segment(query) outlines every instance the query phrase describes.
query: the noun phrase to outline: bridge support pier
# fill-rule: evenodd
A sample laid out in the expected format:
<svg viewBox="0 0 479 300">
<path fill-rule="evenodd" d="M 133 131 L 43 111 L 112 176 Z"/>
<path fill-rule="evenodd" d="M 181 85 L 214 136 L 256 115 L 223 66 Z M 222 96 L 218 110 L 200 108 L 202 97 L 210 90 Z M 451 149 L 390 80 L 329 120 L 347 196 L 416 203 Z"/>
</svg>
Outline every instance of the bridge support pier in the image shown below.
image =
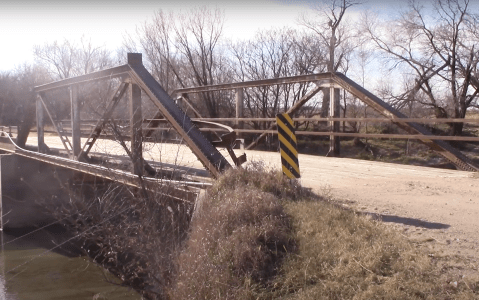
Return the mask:
<svg viewBox="0 0 479 300">
<path fill-rule="evenodd" d="M 23 228 L 47 224 L 55 221 L 55 218 L 47 211 L 53 211 L 69 201 L 69 194 L 64 187 L 68 185 L 73 176 L 73 172 L 69 170 L 55 167 L 43 162 L 11 154 L 0 155 L 0 210 L 2 218 L 0 220 L 2 227 L 9 228 Z"/>
</svg>

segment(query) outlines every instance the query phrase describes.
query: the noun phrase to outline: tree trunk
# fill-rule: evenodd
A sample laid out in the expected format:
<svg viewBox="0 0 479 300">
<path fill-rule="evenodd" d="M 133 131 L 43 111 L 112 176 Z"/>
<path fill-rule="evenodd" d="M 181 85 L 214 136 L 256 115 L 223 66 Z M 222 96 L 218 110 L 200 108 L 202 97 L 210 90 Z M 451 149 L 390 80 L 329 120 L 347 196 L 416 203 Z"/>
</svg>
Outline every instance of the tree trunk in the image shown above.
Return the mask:
<svg viewBox="0 0 479 300">
<path fill-rule="evenodd" d="M 319 115 L 323 118 L 324 118 L 328 117 L 329 113 L 330 99 L 330 89 L 328 88 L 324 88 L 323 90 L 322 88 L 323 96 L 321 110 L 321 114 Z"/>
<path fill-rule="evenodd" d="M 453 123 L 451 127 L 451 134 L 454 136 L 458 136 L 462 135 L 463 130 L 464 126 L 464 123 Z"/>
<path fill-rule="evenodd" d="M 30 101 L 25 101 L 23 115 L 22 119 L 18 128 L 17 140 L 16 141 L 17 145 L 23 148 L 25 147 L 26 143 L 30 130 L 34 123 L 35 119 L 36 108 L 34 96 L 32 95 L 29 100 Z"/>
</svg>

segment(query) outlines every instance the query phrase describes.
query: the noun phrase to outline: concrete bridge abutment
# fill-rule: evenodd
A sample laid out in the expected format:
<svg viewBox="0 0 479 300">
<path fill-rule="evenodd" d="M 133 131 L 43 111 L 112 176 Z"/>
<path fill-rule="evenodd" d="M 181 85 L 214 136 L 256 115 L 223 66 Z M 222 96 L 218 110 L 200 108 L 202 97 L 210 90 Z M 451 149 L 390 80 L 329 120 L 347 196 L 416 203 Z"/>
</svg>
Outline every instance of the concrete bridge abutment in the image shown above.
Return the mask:
<svg viewBox="0 0 479 300">
<path fill-rule="evenodd" d="M 74 175 L 73 171 L 56 167 L 40 161 L 12 154 L 0 154 L 1 202 L 2 228 L 16 228 L 36 226 L 41 226 L 55 222 L 51 212 L 61 206 L 64 201 L 69 201 L 70 197 L 68 187 Z"/>
</svg>

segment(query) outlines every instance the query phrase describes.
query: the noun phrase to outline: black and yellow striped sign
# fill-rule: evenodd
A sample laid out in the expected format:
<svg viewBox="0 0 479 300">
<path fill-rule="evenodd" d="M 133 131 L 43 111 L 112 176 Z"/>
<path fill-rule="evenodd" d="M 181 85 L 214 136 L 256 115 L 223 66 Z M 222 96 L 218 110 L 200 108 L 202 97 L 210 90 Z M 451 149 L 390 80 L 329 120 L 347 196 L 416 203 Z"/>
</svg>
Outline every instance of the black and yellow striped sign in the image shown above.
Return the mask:
<svg viewBox="0 0 479 300">
<path fill-rule="evenodd" d="M 288 114 L 284 113 L 285 114 L 278 114 L 276 117 L 277 123 L 281 157 L 283 173 L 292 179 L 295 178 L 300 178 L 300 173 L 298 160 L 297 143 L 295 134 L 294 125 L 293 121 Z"/>
</svg>

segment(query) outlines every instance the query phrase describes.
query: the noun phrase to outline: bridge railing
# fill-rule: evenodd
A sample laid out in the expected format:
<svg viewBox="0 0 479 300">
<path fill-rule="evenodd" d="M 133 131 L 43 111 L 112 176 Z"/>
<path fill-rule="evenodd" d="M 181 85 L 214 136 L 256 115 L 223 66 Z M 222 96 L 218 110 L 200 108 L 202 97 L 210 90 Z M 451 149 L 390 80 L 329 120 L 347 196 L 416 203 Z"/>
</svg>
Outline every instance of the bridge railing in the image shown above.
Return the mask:
<svg viewBox="0 0 479 300">
<path fill-rule="evenodd" d="M 327 122 L 356 122 L 364 124 L 367 123 L 377 123 L 412 122 L 426 124 L 439 124 L 452 123 L 475 124 L 479 127 L 479 119 L 456 119 L 406 118 L 398 120 L 394 120 L 385 118 L 352 118 L 348 117 L 338 118 L 321 118 L 316 117 L 312 118 L 292 118 L 296 122 L 310 122 L 314 123 Z M 416 134 L 397 134 L 389 133 L 387 134 L 351 132 L 331 132 L 327 127 L 325 131 L 313 131 L 309 130 L 305 131 L 298 129 L 295 133 L 300 136 L 330 136 L 368 138 L 409 139 L 423 139 L 423 136 Z M 276 118 L 192 118 L 192 121 L 203 121 L 235 123 L 258 122 L 276 122 Z M 428 138 L 432 140 L 457 141 L 479 142 L 479 136 L 461 136 L 439 135 L 429 135 Z M 235 133 L 254 134 L 277 134 L 277 130 L 259 129 L 234 129 Z M 81 129 L 82 135 L 88 135 L 95 126 L 94 120 L 81 120 Z M 14 134 L 18 131 L 16 126 L 0 126 L 0 130 Z M 61 120 L 63 128 L 66 133 L 71 133 L 71 120 Z M 150 128 L 143 125 L 142 131 L 167 131 L 171 129 L 167 127 Z M 207 132 L 215 131 L 216 132 L 227 132 L 227 130 L 222 128 L 200 128 L 200 131 Z M 129 120 L 120 120 L 113 120 L 123 126 L 128 130 L 129 126 Z M 145 119 L 143 123 L 145 125 L 152 121 L 164 121 L 164 119 Z M 107 131 L 102 133 L 103 137 L 108 138 L 112 136 Z"/>
<path fill-rule="evenodd" d="M 316 117 L 312 118 L 293 118 L 294 122 L 349 122 L 372 123 L 380 123 L 411 122 L 427 124 L 461 123 L 468 124 L 477 124 L 479 128 L 479 119 L 436 119 L 414 118 L 395 119 L 379 118 L 319 118 Z M 417 134 L 381 134 L 371 133 L 349 132 L 331 132 L 327 127 L 326 131 L 303 131 L 300 129 L 296 130 L 296 135 L 307 136 L 331 136 L 369 138 L 411 139 L 423 139 L 424 136 Z M 233 123 L 258 122 L 276 122 L 276 118 L 192 118 L 193 121 L 200 121 L 223 122 Z M 427 138 L 434 140 L 457 141 L 464 141 L 479 142 L 479 137 L 463 136 L 433 135 L 428 135 Z M 277 134 L 277 130 L 265 129 L 234 129 L 236 133 L 260 134 L 264 133 L 269 134 Z M 222 130 L 214 128 L 202 128 L 202 131 Z M 169 130 L 165 128 L 148 129 L 151 130 Z"/>
</svg>

